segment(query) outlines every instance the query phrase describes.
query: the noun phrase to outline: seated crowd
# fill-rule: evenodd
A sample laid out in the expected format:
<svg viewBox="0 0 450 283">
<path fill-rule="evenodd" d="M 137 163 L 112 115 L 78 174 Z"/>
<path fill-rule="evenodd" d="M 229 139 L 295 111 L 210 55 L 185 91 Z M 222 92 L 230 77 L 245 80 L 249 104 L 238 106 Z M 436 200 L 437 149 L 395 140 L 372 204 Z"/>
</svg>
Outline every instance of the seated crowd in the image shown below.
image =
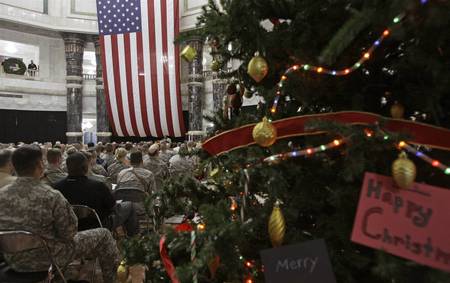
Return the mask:
<svg viewBox="0 0 450 283">
<path fill-rule="evenodd" d="M 148 195 L 162 189 L 163 183 L 170 175 L 192 173 L 198 159 L 187 154 L 194 149 L 196 143 L 179 144 L 175 147 L 171 147 L 170 141 L 164 140 L 156 143 L 148 142 L 119 144 L 115 143 L 84 145 L 80 144 L 66 145 L 58 142 L 53 145 L 49 142 L 43 145 L 36 143 L 28 145 L 22 143 L 18 144 L 0 145 L 0 224 L 0 231 L 23 230 L 42 236 L 47 242 L 51 252 L 59 266 L 64 268 L 75 259 L 98 257 L 103 277 L 103 282 L 115 282 L 116 270 L 121 259 L 112 231 L 121 226 L 128 237 L 139 233 L 138 219 L 143 210 L 140 204 L 126 201 L 117 201 L 114 196 L 114 190 L 131 188 L 143 191 Z M 42 249 L 35 249 L 17 254 L 2 254 L 3 259 L 16 271 L 23 272 L 43 271 L 50 263 Z M 84 205 L 95 210 L 104 228 L 98 228 L 98 222 L 87 219 L 77 220 L 72 205 Z"/>
</svg>

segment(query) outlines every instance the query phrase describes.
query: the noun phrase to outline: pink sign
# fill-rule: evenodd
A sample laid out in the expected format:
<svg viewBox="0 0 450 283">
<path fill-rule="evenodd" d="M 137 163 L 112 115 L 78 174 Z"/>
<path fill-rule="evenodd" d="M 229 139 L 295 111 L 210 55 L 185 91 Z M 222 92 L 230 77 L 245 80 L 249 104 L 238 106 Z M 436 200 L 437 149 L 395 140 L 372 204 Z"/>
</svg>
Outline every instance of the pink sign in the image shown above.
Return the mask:
<svg viewBox="0 0 450 283">
<path fill-rule="evenodd" d="M 392 178 L 372 173 L 366 173 L 353 229 L 352 241 L 364 245 L 377 249 L 435 268 L 450 272 L 450 190 L 423 184 L 415 183 L 409 190 L 398 189 Z"/>
</svg>

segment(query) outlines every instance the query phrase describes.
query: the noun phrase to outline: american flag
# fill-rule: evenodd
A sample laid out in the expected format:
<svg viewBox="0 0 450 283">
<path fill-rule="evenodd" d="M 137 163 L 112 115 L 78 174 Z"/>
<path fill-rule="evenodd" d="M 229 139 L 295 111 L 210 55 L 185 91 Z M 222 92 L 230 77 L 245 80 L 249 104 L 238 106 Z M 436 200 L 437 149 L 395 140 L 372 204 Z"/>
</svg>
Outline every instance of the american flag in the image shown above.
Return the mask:
<svg viewBox="0 0 450 283">
<path fill-rule="evenodd" d="M 112 127 L 116 135 L 121 136 L 159 137 L 166 136 L 178 137 L 184 135 L 184 127 L 181 102 L 179 48 L 174 45 L 174 41 L 179 32 L 179 0 L 96 0 L 102 58 L 104 86 L 107 106 Z"/>
</svg>

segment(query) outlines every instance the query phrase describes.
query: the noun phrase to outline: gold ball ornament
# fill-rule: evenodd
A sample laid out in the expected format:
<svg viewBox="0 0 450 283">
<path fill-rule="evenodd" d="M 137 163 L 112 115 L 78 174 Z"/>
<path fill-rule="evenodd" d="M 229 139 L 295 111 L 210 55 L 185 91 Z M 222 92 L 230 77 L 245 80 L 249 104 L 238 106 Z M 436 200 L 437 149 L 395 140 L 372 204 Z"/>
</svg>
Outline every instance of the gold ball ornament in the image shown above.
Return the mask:
<svg viewBox="0 0 450 283">
<path fill-rule="evenodd" d="M 197 55 L 197 51 L 192 46 L 188 45 L 181 51 L 180 56 L 188 62 L 192 62 Z"/>
<path fill-rule="evenodd" d="M 269 67 L 267 61 L 262 57 L 257 54 L 255 54 L 255 55 L 250 61 L 248 65 L 248 68 L 247 73 L 258 83 L 264 79 L 268 73 L 269 69 Z"/>
<path fill-rule="evenodd" d="M 405 189 L 409 188 L 415 180 L 416 176 L 416 167 L 414 163 L 408 158 L 405 152 L 400 152 L 398 159 L 395 160 L 392 165 L 392 175 L 396 183 L 400 188 Z"/>
<path fill-rule="evenodd" d="M 405 110 L 403 105 L 397 102 L 396 102 L 391 106 L 390 110 L 391 116 L 396 119 L 402 119 L 404 115 L 404 112 Z"/>
<path fill-rule="evenodd" d="M 211 70 L 215 72 L 219 71 L 221 66 L 221 63 L 217 60 L 213 60 L 211 63 Z"/>
<path fill-rule="evenodd" d="M 122 261 L 117 269 L 117 277 L 118 281 L 122 283 L 126 283 L 127 282 L 128 274 L 128 268 L 125 263 L 126 262 Z"/>
<path fill-rule="evenodd" d="M 286 227 L 285 220 L 283 215 L 279 206 L 279 202 L 277 201 L 274 205 L 272 212 L 269 218 L 268 227 L 268 231 L 272 245 L 275 247 L 281 246 L 282 243 L 284 239 Z"/>
<path fill-rule="evenodd" d="M 263 147 L 268 147 L 274 144 L 277 138 L 277 131 L 275 127 L 270 123 L 266 117 L 264 117 L 261 123 L 256 124 L 253 130 L 252 134 L 254 139 L 257 144 Z"/>
</svg>

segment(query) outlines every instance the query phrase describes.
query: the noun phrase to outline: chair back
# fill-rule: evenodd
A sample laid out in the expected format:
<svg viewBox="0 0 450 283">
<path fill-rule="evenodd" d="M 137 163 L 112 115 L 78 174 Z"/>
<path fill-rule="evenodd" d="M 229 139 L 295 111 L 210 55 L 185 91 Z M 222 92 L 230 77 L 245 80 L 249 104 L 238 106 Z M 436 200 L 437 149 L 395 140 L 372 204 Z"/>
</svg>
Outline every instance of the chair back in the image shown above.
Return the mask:
<svg viewBox="0 0 450 283">
<path fill-rule="evenodd" d="M 80 223 L 81 222 L 86 221 L 86 222 L 92 219 L 93 219 L 97 222 L 98 226 L 98 227 L 103 228 L 102 223 L 99 216 L 95 210 L 87 206 L 83 205 L 73 205 L 72 207 L 74 212 L 76 215 Z"/>
<path fill-rule="evenodd" d="M 145 198 L 147 197 L 147 193 L 139 189 L 135 188 L 127 187 L 123 187 L 125 188 L 119 188 L 113 191 L 113 195 L 116 200 L 128 201 L 137 203 L 144 202 Z"/>
<path fill-rule="evenodd" d="M 0 231 L 0 253 L 5 253 L 14 254 L 33 249 L 41 248 L 45 248 L 45 243 L 41 237 L 30 232 L 26 231 Z"/>
</svg>

